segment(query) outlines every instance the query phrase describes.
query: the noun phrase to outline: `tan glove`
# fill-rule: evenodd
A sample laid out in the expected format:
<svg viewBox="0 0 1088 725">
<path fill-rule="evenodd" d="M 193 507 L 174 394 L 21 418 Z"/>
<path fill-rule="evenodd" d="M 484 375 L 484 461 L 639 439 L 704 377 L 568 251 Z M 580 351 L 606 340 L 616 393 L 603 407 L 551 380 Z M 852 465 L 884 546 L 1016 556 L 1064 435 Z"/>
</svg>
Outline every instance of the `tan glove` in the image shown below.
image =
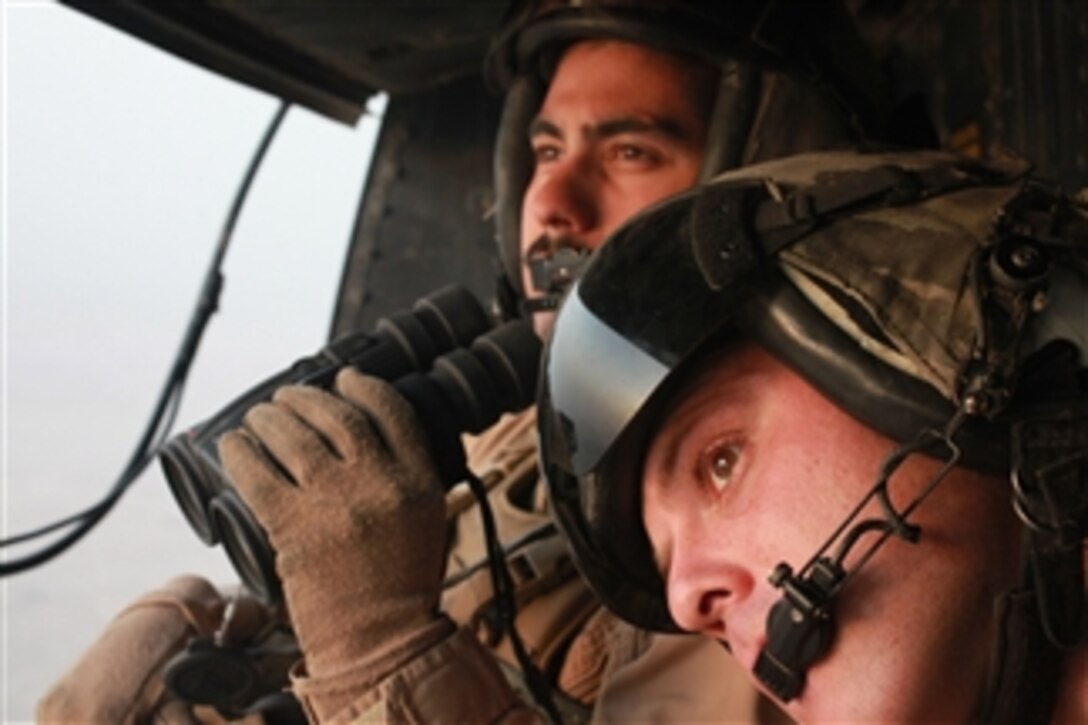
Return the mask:
<svg viewBox="0 0 1088 725">
<path fill-rule="evenodd" d="M 173 698 L 164 688 L 162 669 L 195 636 L 208 636 L 219 626 L 224 606 L 223 598 L 209 582 L 196 576 L 182 576 L 172 580 L 161 589 L 146 594 L 124 609 L 73 666 L 38 702 L 37 722 L 194 723 L 200 720 L 188 705 Z"/>
<path fill-rule="evenodd" d="M 444 562 L 445 529 L 444 496 L 413 410 L 389 384 L 348 368 L 338 375 L 335 388 L 342 398 L 312 387 L 288 386 L 278 391 L 271 402 L 257 405 L 245 416 L 243 429 L 223 435 L 219 452 L 228 476 L 267 533 L 276 554 L 276 567 L 284 588 L 287 607 L 306 660 L 310 687 L 295 688 L 318 719 L 325 719 L 350 700 L 351 689 L 369 686 L 401 663 L 448 634 L 452 626 L 437 613 Z"/>
</svg>

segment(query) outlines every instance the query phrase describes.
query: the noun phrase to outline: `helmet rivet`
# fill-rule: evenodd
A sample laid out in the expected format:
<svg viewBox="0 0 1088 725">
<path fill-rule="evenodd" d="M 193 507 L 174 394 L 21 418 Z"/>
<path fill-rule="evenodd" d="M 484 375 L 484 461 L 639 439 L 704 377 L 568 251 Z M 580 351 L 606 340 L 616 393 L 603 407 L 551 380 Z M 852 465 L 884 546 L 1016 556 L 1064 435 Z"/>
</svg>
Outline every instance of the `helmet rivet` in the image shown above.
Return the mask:
<svg viewBox="0 0 1088 725">
<path fill-rule="evenodd" d="M 1031 301 L 1031 308 L 1033 312 L 1038 313 L 1044 310 L 1047 306 L 1049 302 L 1049 297 L 1045 291 L 1038 291 L 1033 297 Z"/>
<path fill-rule="evenodd" d="M 964 401 L 964 408 L 967 413 L 971 415 L 977 415 L 983 413 L 988 406 L 988 400 L 984 395 L 977 393 L 967 395 Z"/>
<path fill-rule="evenodd" d="M 1032 238 L 1021 235 L 1012 235 L 1001 241 L 990 260 L 990 268 L 994 281 L 1000 285 L 1014 291 L 1022 291 L 1041 284 L 1044 280 L 1049 268 L 1049 255 Z"/>
<path fill-rule="evenodd" d="M 1010 253 L 1010 261 L 1018 268 L 1022 270 L 1027 270 L 1034 266 L 1039 261 L 1039 251 L 1032 246 L 1024 244 L 1019 246 Z"/>
</svg>

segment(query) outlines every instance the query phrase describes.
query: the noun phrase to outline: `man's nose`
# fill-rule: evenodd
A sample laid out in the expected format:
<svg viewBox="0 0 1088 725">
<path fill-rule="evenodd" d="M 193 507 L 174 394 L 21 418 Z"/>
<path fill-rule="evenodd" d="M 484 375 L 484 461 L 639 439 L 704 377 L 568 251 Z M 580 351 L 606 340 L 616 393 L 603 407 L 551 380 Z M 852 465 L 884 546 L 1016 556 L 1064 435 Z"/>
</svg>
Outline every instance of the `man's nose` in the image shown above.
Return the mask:
<svg viewBox="0 0 1088 725">
<path fill-rule="evenodd" d="M 551 167 L 528 200 L 531 212 L 542 229 L 550 236 L 563 236 L 582 237 L 592 232 L 598 224 L 600 213 L 593 172 L 581 158 L 573 157 Z"/>
<path fill-rule="evenodd" d="M 755 582 L 749 571 L 711 552 L 696 551 L 685 558 L 674 557 L 669 568 L 667 584 L 667 596 L 670 613 L 677 624 L 686 630 L 724 639 L 728 638 L 727 623 L 731 611 L 735 609 L 751 595 Z"/>
</svg>

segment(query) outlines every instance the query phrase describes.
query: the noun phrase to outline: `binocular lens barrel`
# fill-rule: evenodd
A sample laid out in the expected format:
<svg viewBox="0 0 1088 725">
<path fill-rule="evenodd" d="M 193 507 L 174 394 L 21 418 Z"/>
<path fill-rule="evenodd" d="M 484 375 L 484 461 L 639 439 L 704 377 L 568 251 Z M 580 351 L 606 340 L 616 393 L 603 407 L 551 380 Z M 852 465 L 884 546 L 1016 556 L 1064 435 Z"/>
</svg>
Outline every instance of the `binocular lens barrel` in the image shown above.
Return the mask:
<svg viewBox="0 0 1088 725">
<path fill-rule="evenodd" d="M 213 479 L 219 474 L 203 470 L 201 454 L 192 444 L 192 431 L 187 431 L 166 442 L 159 452 L 160 464 L 170 489 L 190 526 L 204 543 L 211 545 L 218 543 L 218 535 L 207 513 L 217 489 Z"/>
<path fill-rule="evenodd" d="M 210 506 L 209 515 L 213 525 L 220 535 L 229 560 L 242 581 L 257 599 L 267 604 L 278 602 L 282 595 L 281 585 L 275 570 L 274 554 L 260 525 L 241 499 L 233 489 L 227 489 L 213 499 Z"/>
<path fill-rule="evenodd" d="M 434 464 L 443 483 L 449 488 L 463 479 L 467 472 L 461 436 L 465 432 L 478 433 L 496 422 L 502 414 L 523 409 L 533 401 L 542 344 L 527 321 L 516 321 L 507 323 L 480 337 L 468 349 L 459 349 L 439 358 L 430 372 L 410 374 L 392 384 L 413 406 L 422 424 Z M 262 530 L 236 493 L 229 489 L 216 497 L 211 504 L 214 528 L 218 531 L 231 562 L 245 584 L 257 598 L 268 604 L 279 602 L 282 588 L 275 572 L 274 552 Z"/>
<path fill-rule="evenodd" d="M 528 321 L 509 322 L 484 334 L 492 325 L 478 300 L 464 287 L 450 286 L 419 300 L 411 310 L 381 319 L 372 334 L 356 334 L 336 340 L 311 357 L 304 358 L 249 390 L 211 418 L 170 439 L 160 450 L 160 463 L 171 490 L 191 527 L 208 546 L 221 543 L 242 581 L 260 600 L 272 605 L 283 597 L 272 550 L 260 525 L 231 485 L 220 465 L 216 444 L 221 434 L 241 426 L 245 413 L 256 404 L 270 399 L 277 388 L 293 383 L 330 388 L 339 369 L 350 365 L 365 373 L 391 382 L 416 410 L 441 480 L 448 487 L 464 479 L 467 473 L 462 433 L 480 433 L 503 414 L 520 410 L 532 403 L 538 374 L 541 344 Z"/>
</svg>

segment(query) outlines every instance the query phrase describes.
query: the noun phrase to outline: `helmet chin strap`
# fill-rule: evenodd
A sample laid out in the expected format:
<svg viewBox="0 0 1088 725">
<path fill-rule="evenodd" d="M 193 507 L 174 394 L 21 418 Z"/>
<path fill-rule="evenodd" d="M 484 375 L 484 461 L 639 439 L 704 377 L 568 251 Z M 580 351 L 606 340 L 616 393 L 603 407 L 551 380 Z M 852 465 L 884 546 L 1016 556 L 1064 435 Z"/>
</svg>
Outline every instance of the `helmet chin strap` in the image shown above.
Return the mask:
<svg viewBox="0 0 1088 725">
<path fill-rule="evenodd" d="M 914 544 L 920 539 L 921 529 L 906 519 L 943 480 L 959 461 L 960 451 L 952 439 L 967 415 L 960 409 L 943 431 L 925 429 L 911 442 L 895 448 L 882 463 L 875 483 L 833 533 L 796 574 L 786 562 L 780 562 L 769 577 L 770 583 L 783 591 L 782 597 L 769 611 L 767 621 L 767 641 L 756 661 L 753 674 L 780 700 L 787 702 L 797 697 L 804 689 L 807 670 L 827 653 L 835 637 L 834 604 L 843 587 L 893 534 Z M 897 511 L 888 494 L 888 480 L 907 458 L 916 453 L 925 453 L 943 460 L 943 464 L 905 509 Z M 871 533 L 879 534 L 848 571 L 844 562 L 848 555 L 864 536 Z M 860 518 L 862 510 L 875 498 L 883 513 L 883 518 Z M 828 551 L 838 542 L 834 554 Z"/>
</svg>

